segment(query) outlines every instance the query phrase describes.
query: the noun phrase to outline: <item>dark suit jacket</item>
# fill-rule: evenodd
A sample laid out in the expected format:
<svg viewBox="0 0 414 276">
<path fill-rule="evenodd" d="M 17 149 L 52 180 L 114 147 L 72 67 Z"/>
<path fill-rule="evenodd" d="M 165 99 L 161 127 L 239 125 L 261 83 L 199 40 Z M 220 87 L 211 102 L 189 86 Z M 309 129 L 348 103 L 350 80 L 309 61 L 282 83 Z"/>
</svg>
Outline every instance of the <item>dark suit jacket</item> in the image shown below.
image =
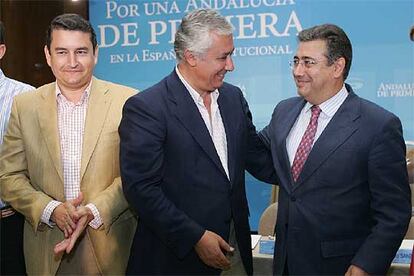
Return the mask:
<svg viewBox="0 0 414 276">
<path fill-rule="evenodd" d="M 371 274 L 385 274 L 406 232 L 411 215 L 410 189 L 408 183 L 405 156 L 405 146 L 402 135 L 401 123 L 396 116 L 380 107 L 355 95 L 347 84 L 348 96 L 314 145 L 310 153 L 297 182 L 293 183 L 286 147 L 286 138 L 305 103 L 304 99 L 297 97 L 283 101 L 276 106 L 270 123 L 260 134 L 271 149 L 275 168 L 278 174 L 280 187 L 275 249 L 274 274 L 282 274 L 287 258 L 289 274 L 297 274 L 332 275 L 345 273 L 350 264 L 355 264 Z"/>
<path fill-rule="evenodd" d="M 194 250 L 194 246 L 206 230 L 213 231 L 228 241 L 231 220 L 234 221 L 239 249 L 246 271 L 252 275 L 252 262 L 248 216 L 248 206 L 245 194 L 245 167 L 256 177 L 269 176 L 269 171 L 273 171 L 270 152 L 261 144 L 251 120 L 250 112 L 240 90 L 234 86 L 224 83 L 220 90 L 218 102 L 226 133 L 228 152 L 229 181 L 222 166 L 209 133 L 193 100 L 174 70 L 171 74 L 154 86 L 132 97 L 124 106 L 123 115 L 119 130 L 121 139 L 120 153 L 121 171 L 124 193 L 131 206 L 135 209 L 140 219 L 131 251 L 127 274 L 217 274 L 221 272 L 203 264 Z"/>
</svg>

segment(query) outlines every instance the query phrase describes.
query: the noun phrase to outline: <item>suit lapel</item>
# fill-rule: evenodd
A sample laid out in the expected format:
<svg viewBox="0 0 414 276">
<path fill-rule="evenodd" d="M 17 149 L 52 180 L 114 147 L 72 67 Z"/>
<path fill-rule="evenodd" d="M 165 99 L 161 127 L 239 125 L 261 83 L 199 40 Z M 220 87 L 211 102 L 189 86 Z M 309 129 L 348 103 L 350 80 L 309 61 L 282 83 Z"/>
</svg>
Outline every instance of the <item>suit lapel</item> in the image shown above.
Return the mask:
<svg viewBox="0 0 414 276">
<path fill-rule="evenodd" d="M 111 104 L 111 98 L 108 94 L 109 90 L 107 86 L 95 78 L 92 79 L 92 84 L 88 102 L 88 106 L 84 130 L 83 143 L 81 165 L 81 171 L 80 180 L 82 184 L 82 179 L 90 160 L 97 143 L 107 117 L 108 110 Z"/>
<path fill-rule="evenodd" d="M 226 175 L 226 174 L 219 158 L 208 130 L 202 118 L 200 113 L 191 96 L 183 84 L 174 70 L 167 78 L 167 86 L 168 90 L 167 92 L 169 99 L 173 102 L 172 107 L 173 112 L 177 118 L 192 136 L 195 140 L 223 174 Z"/>
<path fill-rule="evenodd" d="M 280 163 L 281 169 L 280 173 L 285 173 L 284 178 L 289 181 L 281 181 L 281 185 L 288 184 L 284 187 L 289 191 L 293 188 L 292 187 L 293 180 L 291 172 L 291 167 L 287 151 L 286 142 L 288 134 L 289 136 L 290 131 L 294 124 L 302 109 L 306 102 L 302 99 L 293 105 L 285 115 L 282 122 L 275 122 L 278 124 L 277 128 L 279 133 L 275 133 L 280 137 L 277 144 L 277 156 L 280 156 Z"/>
<path fill-rule="evenodd" d="M 232 112 L 231 104 L 231 100 L 228 94 L 224 90 L 220 89 L 220 92 L 218 100 L 218 104 L 220 111 L 220 115 L 221 115 L 226 134 L 228 157 L 228 163 L 229 177 L 231 182 L 234 178 L 235 170 L 235 158 L 237 158 L 237 150 L 236 152 L 237 144 L 236 146 L 237 140 L 235 136 L 237 131 L 238 126 L 240 125 L 239 119 L 236 112 Z"/>
<path fill-rule="evenodd" d="M 41 99 L 39 104 L 39 108 L 37 111 L 40 128 L 40 130 L 46 143 L 47 148 L 51 159 L 58 174 L 63 184 L 62 165 L 61 160 L 60 141 L 58 129 L 58 123 L 56 95 L 55 93 L 56 85 L 57 84 L 53 83 L 40 92 L 41 94 Z"/>
<path fill-rule="evenodd" d="M 360 99 L 347 87 L 350 92 L 346 100 L 338 110 L 314 145 L 305 163 L 297 182 L 294 186 L 294 190 L 305 181 L 328 159 L 330 155 L 348 139 L 359 127 L 357 120 L 360 115 Z"/>
</svg>

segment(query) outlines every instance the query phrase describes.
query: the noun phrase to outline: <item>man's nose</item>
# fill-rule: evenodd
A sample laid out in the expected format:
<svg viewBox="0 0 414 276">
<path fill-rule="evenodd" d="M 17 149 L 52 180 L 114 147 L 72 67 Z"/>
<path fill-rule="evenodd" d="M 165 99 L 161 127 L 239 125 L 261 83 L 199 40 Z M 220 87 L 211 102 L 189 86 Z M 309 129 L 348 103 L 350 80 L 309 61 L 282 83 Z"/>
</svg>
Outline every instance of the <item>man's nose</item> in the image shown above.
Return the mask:
<svg viewBox="0 0 414 276">
<path fill-rule="evenodd" d="M 294 76 L 300 76 L 304 75 L 305 68 L 303 63 L 301 62 L 300 61 L 297 65 L 292 68 L 292 72 Z"/>
<path fill-rule="evenodd" d="M 72 67 L 76 67 L 78 63 L 77 58 L 75 53 L 71 53 L 70 55 L 69 53 L 69 65 Z"/>
<path fill-rule="evenodd" d="M 226 71 L 233 71 L 235 67 L 234 68 L 234 64 L 231 56 L 230 54 L 228 57 L 227 55 L 226 61 L 226 65 L 225 67 Z"/>
</svg>

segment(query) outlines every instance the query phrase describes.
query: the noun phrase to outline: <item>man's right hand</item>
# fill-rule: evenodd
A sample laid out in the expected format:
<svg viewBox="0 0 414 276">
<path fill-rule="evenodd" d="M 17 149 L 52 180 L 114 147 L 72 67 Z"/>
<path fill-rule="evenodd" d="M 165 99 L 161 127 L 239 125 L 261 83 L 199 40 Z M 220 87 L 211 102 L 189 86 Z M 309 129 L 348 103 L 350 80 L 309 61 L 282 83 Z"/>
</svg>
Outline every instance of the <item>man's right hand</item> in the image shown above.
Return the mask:
<svg viewBox="0 0 414 276">
<path fill-rule="evenodd" d="M 195 250 L 198 255 L 203 262 L 209 266 L 220 269 L 225 270 L 230 269 L 230 262 L 227 257 L 222 252 L 231 252 L 235 250 L 223 239 L 220 236 L 213 232 L 206 230 L 201 238 L 195 246 Z"/>
<path fill-rule="evenodd" d="M 51 220 L 56 223 L 59 228 L 64 232 L 65 238 L 68 238 L 76 227 L 76 221 L 74 215 L 76 208 L 83 202 L 83 196 L 80 192 L 78 197 L 72 200 L 69 200 L 57 206 L 52 213 Z"/>
<path fill-rule="evenodd" d="M 92 211 L 87 207 L 83 206 L 78 208 L 77 213 L 77 223 L 76 228 L 73 233 L 69 238 L 65 238 L 64 240 L 54 246 L 54 254 L 58 254 L 65 251 L 68 255 L 74 247 L 76 245 L 75 244 L 80 236 L 84 231 L 88 224 L 94 217 Z"/>
</svg>

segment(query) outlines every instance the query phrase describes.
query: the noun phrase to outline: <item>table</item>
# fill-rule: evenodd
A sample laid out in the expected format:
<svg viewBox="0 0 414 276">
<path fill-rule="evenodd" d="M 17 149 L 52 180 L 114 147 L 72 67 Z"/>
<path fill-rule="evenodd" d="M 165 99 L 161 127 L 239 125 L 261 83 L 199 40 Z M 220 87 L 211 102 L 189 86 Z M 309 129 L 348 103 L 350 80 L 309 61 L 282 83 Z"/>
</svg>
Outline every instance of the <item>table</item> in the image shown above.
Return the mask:
<svg viewBox="0 0 414 276">
<path fill-rule="evenodd" d="M 253 255 L 253 263 L 254 275 L 272 275 L 273 255 L 259 253 L 260 251 L 260 241 L 255 247 L 254 247 L 252 251 Z M 396 263 L 392 263 L 387 275 L 393 276 L 400 275 L 409 275 L 409 264 Z M 404 240 L 401 245 L 397 255 L 400 253 L 410 251 L 410 253 L 413 247 L 414 240 Z M 262 236 L 259 240 L 269 240 L 269 237 Z"/>
<path fill-rule="evenodd" d="M 259 241 L 252 251 L 253 257 L 253 266 L 254 274 L 252 275 L 272 275 L 273 263 L 273 255 L 267 254 L 263 254 L 259 253 L 260 251 L 260 241 Z M 259 240 L 269 240 L 269 237 L 262 236 Z M 252 239 L 253 241 L 253 236 Z"/>
</svg>

